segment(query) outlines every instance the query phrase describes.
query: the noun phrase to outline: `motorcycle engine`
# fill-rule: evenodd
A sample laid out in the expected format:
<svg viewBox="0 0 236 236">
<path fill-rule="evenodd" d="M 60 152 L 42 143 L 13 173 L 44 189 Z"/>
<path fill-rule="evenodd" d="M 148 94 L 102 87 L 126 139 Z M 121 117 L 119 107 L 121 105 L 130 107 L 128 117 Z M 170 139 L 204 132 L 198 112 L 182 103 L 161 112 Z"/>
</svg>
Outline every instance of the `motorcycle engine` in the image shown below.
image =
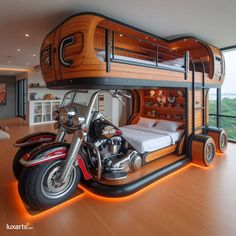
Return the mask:
<svg viewBox="0 0 236 236">
<path fill-rule="evenodd" d="M 115 158 L 119 154 L 121 146 L 122 138 L 120 136 L 116 136 L 111 138 L 98 140 L 95 144 L 95 145 L 98 149 L 100 153 L 102 160 L 104 160 L 108 158 L 111 160 Z"/>
<path fill-rule="evenodd" d="M 126 141 L 121 137 L 122 133 L 118 128 L 108 121 L 102 119 L 98 119 L 93 122 L 93 124 L 91 128 L 92 132 L 93 141 L 96 147 L 100 154 L 102 164 L 103 174 L 108 173 L 111 179 L 112 173 L 119 173 L 117 172 L 127 173 L 130 171 L 134 171 L 139 169 L 142 165 L 142 157 L 138 152 L 133 149 L 128 149 L 127 145 L 125 145 Z M 116 179 L 113 176 L 112 179 Z"/>
</svg>

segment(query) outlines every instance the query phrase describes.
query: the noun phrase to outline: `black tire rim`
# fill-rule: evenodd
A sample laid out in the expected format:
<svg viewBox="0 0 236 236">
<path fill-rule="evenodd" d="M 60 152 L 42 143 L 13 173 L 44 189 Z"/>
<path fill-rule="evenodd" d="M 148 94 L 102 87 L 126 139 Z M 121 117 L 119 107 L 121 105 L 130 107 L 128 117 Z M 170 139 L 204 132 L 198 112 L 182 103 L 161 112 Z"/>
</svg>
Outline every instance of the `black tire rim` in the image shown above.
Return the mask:
<svg viewBox="0 0 236 236">
<path fill-rule="evenodd" d="M 61 184 L 58 180 L 61 173 L 62 168 L 64 161 L 59 160 L 59 161 L 52 163 L 45 171 L 41 180 L 41 190 L 44 196 L 50 199 L 57 199 L 62 197 L 66 195 L 71 189 L 73 187 L 76 180 L 76 174 L 77 174 L 75 165 L 73 166 L 71 171 L 68 176 L 65 182 L 66 183 Z"/>
<path fill-rule="evenodd" d="M 214 145 L 212 143 L 208 143 L 210 144 L 207 144 L 206 151 L 206 159 L 207 163 L 211 163 L 214 157 L 215 150 L 214 149 Z"/>
</svg>

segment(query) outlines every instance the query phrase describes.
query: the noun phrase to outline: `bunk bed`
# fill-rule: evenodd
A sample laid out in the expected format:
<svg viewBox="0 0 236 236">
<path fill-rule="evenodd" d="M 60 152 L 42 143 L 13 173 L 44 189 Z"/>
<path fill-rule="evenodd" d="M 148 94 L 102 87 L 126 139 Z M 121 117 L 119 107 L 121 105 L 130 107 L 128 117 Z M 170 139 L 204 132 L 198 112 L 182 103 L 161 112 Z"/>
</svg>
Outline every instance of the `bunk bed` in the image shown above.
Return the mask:
<svg viewBox="0 0 236 236">
<path fill-rule="evenodd" d="M 41 47 L 40 60 L 43 77 L 48 88 L 53 89 L 78 89 L 82 88 L 91 89 L 122 89 L 129 90 L 133 99 L 133 109 L 132 114 L 126 126 L 121 128 L 123 135 L 145 158 L 146 163 L 150 162 L 150 167 L 145 166 L 145 171 L 135 174 L 128 180 L 112 182 L 94 180 L 85 183 L 86 187 L 99 194 L 111 196 L 116 196 L 133 192 L 166 174 L 171 172 L 191 161 L 202 166 L 207 166 L 211 164 L 216 151 L 223 152 L 227 145 L 227 135 L 224 130 L 208 127 L 208 92 L 211 87 L 219 88 L 224 81 L 225 67 L 223 54 L 217 47 L 194 37 L 182 37 L 170 40 L 164 39 L 123 23 L 99 14 L 87 12 L 75 15 L 62 22 L 45 37 Z M 158 123 L 162 121 L 168 121 L 180 125 L 173 131 L 158 128 Z M 150 127 L 140 125 L 143 119 L 153 119 L 157 124 Z M 171 157 L 176 156 L 171 162 L 167 162 L 163 165 L 159 163 L 163 156 Z"/>
</svg>

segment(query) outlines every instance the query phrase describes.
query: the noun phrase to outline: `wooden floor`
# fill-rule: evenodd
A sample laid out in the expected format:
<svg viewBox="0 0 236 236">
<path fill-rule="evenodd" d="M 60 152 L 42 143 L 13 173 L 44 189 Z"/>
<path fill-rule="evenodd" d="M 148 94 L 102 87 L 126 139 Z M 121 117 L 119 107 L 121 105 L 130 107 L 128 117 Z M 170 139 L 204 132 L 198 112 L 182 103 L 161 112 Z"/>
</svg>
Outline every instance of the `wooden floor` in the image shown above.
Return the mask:
<svg viewBox="0 0 236 236">
<path fill-rule="evenodd" d="M 28 235 L 32 236 L 55 235 L 59 236 L 72 235 L 130 235 L 141 236 L 154 235 L 162 235 L 199 236 L 203 235 L 210 236 L 225 236 L 236 235 L 236 144 L 229 144 L 226 155 L 218 155 L 213 166 L 209 168 L 200 168 L 194 165 L 190 165 L 158 181 L 135 194 L 125 198 L 113 199 L 98 197 L 86 191 L 82 194 L 59 206 L 39 214 L 35 216 L 31 216 L 25 209 L 17 193 L 17 183 L 14 178 L 11 169 L 12 159 L 16 150 L 12 145 L 16 139 L 26 134 L 40 130 L 51 130 L 52 126 L 37 126 L 30 128 L 18 121 L 15 126 L 13 121 L 10 125 L 11 140 L 0 140 L 0 235 L 19 235 L 21 236 Z M 7 225 L 26 224 L 32 229 L 24 230 L 6 230 Z"/>
</svg>

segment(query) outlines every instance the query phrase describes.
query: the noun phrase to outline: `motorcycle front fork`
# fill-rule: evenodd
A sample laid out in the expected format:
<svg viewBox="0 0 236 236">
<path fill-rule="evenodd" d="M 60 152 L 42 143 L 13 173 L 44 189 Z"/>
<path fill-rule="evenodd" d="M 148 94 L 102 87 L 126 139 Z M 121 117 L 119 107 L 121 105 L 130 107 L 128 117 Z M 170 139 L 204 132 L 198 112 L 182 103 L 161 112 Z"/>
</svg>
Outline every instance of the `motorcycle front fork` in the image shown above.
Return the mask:
<svg viewBox="0 0 236 236">
<path fill-rule="evenodd" d="M 70 147 L 68 153 L 65 164 L 62 169 L 62 173 L 60 177 L 60 181 L 63 183 L 65 183 L 67 178 L 74 163 L 76 159 L 80 148 L 83 141 L 84 137 L 83 131 L 79 130 L 77 130 L 74 134 Z"/>
<path fill-rule="evenodd" d="M 60 127 L 56 136 L 55 142 L 63 142 L 66 134 L 66 129 L 62 127 Z"/>
</svg>

